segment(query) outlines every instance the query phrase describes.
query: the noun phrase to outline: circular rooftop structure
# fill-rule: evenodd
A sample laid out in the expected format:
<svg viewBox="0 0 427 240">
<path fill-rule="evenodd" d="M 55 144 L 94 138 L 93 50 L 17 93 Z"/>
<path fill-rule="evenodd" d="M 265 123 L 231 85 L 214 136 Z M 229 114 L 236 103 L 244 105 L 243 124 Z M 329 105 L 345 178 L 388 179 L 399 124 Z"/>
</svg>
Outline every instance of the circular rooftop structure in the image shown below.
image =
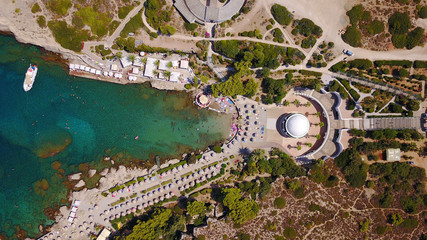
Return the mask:
<svg viewBox="0 0 427 240">
<path fill-rule="evenodd" d="M 306 116 L 305 116 L 301 114 L 297 113 L 291 115 L 285 119 L 283 123 L 285 132 L 291 137 L 296 138 L 300 138 L 304 137 L 308 133 L 310 126 L 310 124 Z"/>
<path fill-rule="evenodd" d="M 192 23 L 196 21 L 202 24 L 206 22 L 219 23 L 231 19 L 232 16 L 239 12 L 245 1 L 246 0 L 229 0 L 223 5 L 217 0 L 175 0 L 174 5 L 176 8 L 188 22 Z"/>
</svg>

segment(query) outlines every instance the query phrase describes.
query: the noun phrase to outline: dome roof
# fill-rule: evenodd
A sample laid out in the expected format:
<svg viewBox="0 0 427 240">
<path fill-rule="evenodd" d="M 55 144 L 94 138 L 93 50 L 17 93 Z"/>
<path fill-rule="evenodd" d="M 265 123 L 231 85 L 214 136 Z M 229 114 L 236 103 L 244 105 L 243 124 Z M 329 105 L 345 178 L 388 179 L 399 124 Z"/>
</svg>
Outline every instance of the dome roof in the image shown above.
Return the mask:
<svg viewBox="0 0 427 240">
<path fill-rule="evenodd" d="M 308 120 L 304 115 L 300 114 L 293 114 L 286 120 L 285 127 L 286 132 L 292 137 L 299 138 L 303 137 L 308 133 L 310 126 L 310 124 Z"/>
</svg>

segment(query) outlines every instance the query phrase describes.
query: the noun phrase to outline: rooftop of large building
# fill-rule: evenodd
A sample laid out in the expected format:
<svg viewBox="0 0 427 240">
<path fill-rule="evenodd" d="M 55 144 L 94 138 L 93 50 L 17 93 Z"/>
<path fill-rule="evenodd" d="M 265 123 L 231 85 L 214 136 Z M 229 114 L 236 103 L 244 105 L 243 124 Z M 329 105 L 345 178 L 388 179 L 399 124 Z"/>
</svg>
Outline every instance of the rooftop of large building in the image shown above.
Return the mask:
<svg viewBox="0 0 427 240">
<path fill-rule="evenodd" d="M 228 0 L 223 6 L 217 7 L 217 5 L 213 3 L 215 0 L 208 1 L 209 5 L 203 3 L 199 0 L 176 0 L 174 4 L 176 8 L 183 16 L 188 22 L 192 23 L 196 21 L 200 23 L 208 22 L 212 22 L 216 23 L 225 21 L 229 19 L 234 15 L 239 12 L 245 1 L 246 0 Z"/>
</svg>

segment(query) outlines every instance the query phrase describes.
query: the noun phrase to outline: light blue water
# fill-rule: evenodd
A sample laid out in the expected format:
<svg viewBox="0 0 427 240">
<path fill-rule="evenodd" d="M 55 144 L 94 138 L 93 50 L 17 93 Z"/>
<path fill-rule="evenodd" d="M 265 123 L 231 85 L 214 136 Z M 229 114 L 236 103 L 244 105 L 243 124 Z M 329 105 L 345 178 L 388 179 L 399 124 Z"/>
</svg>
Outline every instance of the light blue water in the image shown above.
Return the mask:
<svg viewBox="0 0 427 240">
<path fill-rule="evenodd" d="M 62 185 L 64 174 L 57 173 L 51 166 L 52 162 L 59 161 L 67 174 L 77 170 L 77 164 L 94 161 L 99 163 L 106 151 L 112 155 L 118 153 L 140 159 L 146 159 L 155 155 L 163 156 L 181 154 L 187 148 L 203 148 L 225 137 L 228 128 L 229 116 L 219 115 L 213 112 L 195 109 L 185 93 L 172 93 L 144 87 L 140 85 L 129 85 L 125 86 L 71 77 L 55 63 L 42 60 L 41 56 L 47 55 L 33 47 L 18 44 L 12 37 L 0 36 L 0 233 L 12 238 L 18 225 L 31 236 L 37 235 L 39 224 L 52 224 L 42 211 L 47 207 L 55 207 L 61 204 L 61 199 L 66 198 L 67 189 Z M 26 93 L 22 87 L 23 79 L 30 62 L 37 63 L 39 67 L 37 78 L 32 90 Z M 46 192 L 36 182 L 44 178 L 50 184 Z M 56 156 L 54 151 L 60 151 Z"/>
</svg>

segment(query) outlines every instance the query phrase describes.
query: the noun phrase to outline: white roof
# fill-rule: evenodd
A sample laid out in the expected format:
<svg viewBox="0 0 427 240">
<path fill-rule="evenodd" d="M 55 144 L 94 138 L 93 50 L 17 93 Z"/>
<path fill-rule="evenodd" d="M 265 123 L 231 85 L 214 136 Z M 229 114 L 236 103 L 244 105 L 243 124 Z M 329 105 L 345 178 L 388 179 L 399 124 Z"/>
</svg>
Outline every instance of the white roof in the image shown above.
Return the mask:
<svg viewBox="0 0 427 240">
<path fill-rule="evenodd" d="M 117 71 L 118 70 L 118 66 L 116 64 L 112 64 L 110 68 L 111 68 L 112 71 Z"/>
<path fill-rule="evenodd" d="M 90 74 L 91 73 L 95 74 L 96 73 L 96 69 L 91 68 L 90 70 Z"/>
<path fill-rule="evenodd" d="M 158 74 L 158 78 L 161 79 L 165 79 L 164 73 L 163 72 L 159 72 Z"/>
<path fill-rule="evenodd" d="M 134 66 L 141 67 L 143 66 L 143 64 L 141 60 L 143 60 L 139 57 L 136 57 L 135 60 L 132 65 Z"/>
<path fill-rule="evenodd" d="M 103 74 L 104 76 L 108 76 L 108 72 L 105 72 L 104 70 Z"/>
<path fill-rule="evenodd" d="M 125 68 L 133 64 L 132 63 L 132 62 L 129 61 L 127 56 L 125 56 L 121 58 L 120 61 L 123 68 Z"/>
<path fill-rule="evenodd" d="M 76 64 L 74 65 L 75 69 L 79 69 L 80 67 L 80 65 L 78 64 Z"/>
<path fill-rule="evenodd" d="M 80 70 L 85 70 L 86 67 L 84 65 L 80 65 Z"/>
<path fill-rule="evenodd" d="M 181 60 L 180 63 L 180 68 L 182 68 L 187 69 L 189 65 L 189 61 L 185 60 Z"/>
<path fill-rule="evenodd" d="M 101 70 L 96 70 L 96 74 L 99 75 L 101 75 L 102 71 L 101 73 Z"/>
<path fill-rule="evenodd" d="M 168 66 L 169 61 L 161 60 L 159 62 L 159 69 L 162 70 L 167 70 L 169 69 Z"/>
<path fill-rule="evenodd" d="M 108 229 L 104 228 L 101 232 L 97 238 L 97 240 L 106 240 L 107 238 L 111 233 Z"/>
<path fill-rule="evenodd" d="M 75 67 L 75 65 L 74 64 L 70 64 L 69 66 L 70 67 L 68 68 L 73 70 Z"/>
<path fill-rule="evenodd" d="M 132 73 L 134 74 L 138 74 L 139 73 L 139 69 L 137 68 L 132 68 Z"/>
<path fill-rule="evenodd" d="M 390 148 L 386 150 L 386 153 L 387 161 L 400 161 L 401 155 L 401 150 L 398 148 Z"/>
<path fill-rule="evenodd" d="M 308 120 L 304 115 L 297 113 L 298 114 L 294 114 L 287 118 L 285 125 L 286 131 L 289 135 L 296 138 L 300 138 L 305 136 L 308 132 L 310 127 L 310 124 Z"/>
<path fill-rule="evenodd" d="M 77 215 L 76 214 L 75 212 L 71 212 L 69 216 L 73 218 Z"/>
<path fill-rule="evenodd" d="M 87 66 L 86 65 L 84 70 L 88 72 L 90 72 L 91 68 Z"/>
<path fill-rule="evenodd" d="M 157 69 L 156 65 L 155 64 L 156 59 L 152 58 L 147 58 L 147 62 L 146 63 L 144 72 L 144 76 L 149 77 L 154 77 L 154 75 L 153 71 Z"/>
<path fill-rule="evenodd" d="M 172 63 L 172 65 L 174 68 L 179 66 L 178 61 L 176 60 L 171 61 Z"/>
<path fill-rule="evenodd" d="M 169 81 L 174 82 L 178 82 L 179 80 L 179 78 L 181 74 L 178 72 L 173 72 L 172 70 L 171 75 Z"/>
</svg>

